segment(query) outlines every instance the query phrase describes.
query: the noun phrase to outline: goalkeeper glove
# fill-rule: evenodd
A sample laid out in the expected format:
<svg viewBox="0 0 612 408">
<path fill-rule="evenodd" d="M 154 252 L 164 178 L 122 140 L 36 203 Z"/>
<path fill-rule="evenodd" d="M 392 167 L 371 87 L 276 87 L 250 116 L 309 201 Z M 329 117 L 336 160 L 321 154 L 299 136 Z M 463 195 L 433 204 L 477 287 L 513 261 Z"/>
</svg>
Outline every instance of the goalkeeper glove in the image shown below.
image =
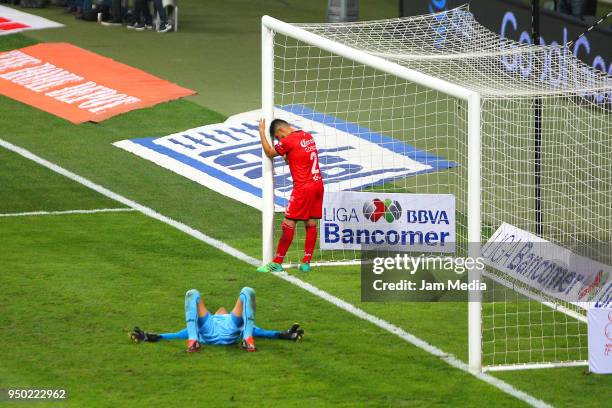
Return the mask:
<svg viewBox="0 0 612 408">
<path fill-rule="evenodd" d="M 129 334 L 129 336 L 133 341 L 137 343 L 144 342 L 155 342 L 159 341 L 161 337 L 158 334 L 145 332 L 136 326 Z"/>
</svg>

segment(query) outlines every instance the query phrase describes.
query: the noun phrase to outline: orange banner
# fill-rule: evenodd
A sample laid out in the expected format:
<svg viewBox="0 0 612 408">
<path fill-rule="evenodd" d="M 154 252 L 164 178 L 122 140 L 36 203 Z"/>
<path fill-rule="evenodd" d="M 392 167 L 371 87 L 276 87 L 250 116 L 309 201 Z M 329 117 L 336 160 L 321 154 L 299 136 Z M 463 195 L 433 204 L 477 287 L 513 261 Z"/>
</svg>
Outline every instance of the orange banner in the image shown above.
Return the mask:
<svg viewBox="0 0 612 408">
<path fill-rule="evenodd" d="M 119 114 L 136 109 L 152 106 L 156 104 L 194 94 L 195 92 L 156 77 L 142 71 L 67 43 L 45 43 L 7 52 L 0 53 L 0 93 L 7 96 L 75 123 L 91 122 L 99 122 Z"/>
</svg>

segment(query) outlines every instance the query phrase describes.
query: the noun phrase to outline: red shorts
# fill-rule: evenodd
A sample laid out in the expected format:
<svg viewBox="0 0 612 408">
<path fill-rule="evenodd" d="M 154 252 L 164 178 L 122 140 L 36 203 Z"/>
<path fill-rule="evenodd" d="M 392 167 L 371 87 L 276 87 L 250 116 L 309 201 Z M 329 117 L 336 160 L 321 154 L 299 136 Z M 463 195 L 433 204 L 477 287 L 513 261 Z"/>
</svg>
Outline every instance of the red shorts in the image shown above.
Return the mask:
<svg viewBox="0 0 612 408">
<path fill-rule="evenodd" d="M 311 218 L 318 219 L 322 218 L 322 210 L 324 191 L 323 185 L 320 183 L 312 183 L 298 188 L 294 188 L 290 197 L 285 214 L 286 218 L 294 220 L 306 220 Z"/>
</svg>

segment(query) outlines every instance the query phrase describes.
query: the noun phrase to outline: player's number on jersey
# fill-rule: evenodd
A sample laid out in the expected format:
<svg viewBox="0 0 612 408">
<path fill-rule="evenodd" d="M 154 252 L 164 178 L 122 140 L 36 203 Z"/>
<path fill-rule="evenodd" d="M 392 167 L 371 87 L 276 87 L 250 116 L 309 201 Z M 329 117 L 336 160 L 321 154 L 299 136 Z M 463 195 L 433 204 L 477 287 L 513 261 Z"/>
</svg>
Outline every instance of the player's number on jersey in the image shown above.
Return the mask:
<svg viewBox="0 0 612 408">
<path fill-rule="evenodd" d="M 312 153 L 311 151 L 310 160 L 312 161 L 312 165 L 311 174 L 316 174 L 320 173 L 320 171 L 317 167 L 318 159 L 317 153 L 313 151 Z"/>
</svg>

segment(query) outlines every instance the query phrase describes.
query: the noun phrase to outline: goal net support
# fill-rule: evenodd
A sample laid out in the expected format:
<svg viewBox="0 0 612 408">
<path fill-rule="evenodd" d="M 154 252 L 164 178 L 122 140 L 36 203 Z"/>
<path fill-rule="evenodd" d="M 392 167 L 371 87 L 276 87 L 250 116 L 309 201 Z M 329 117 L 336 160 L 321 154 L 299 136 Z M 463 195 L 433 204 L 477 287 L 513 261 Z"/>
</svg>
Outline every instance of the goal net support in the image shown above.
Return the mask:
<svg viewBox="0 0 612 408">
<path fill-rule="evenodd" d="M 262 22 L 262 114 L 267 123 L 278 116 L 314 134 L 327 193 L 343 191 L 394 193 L 451 194 L 455 201 L 456 244 L 454 256 L 479 257 L 484 246 L 504 225 L 605 265 L 611 265 L 610 245 L 612 202 L 612 77 L 577 60 L 568 48 L 555 44 L 537 46 L 500 37 L 476 22 L 466 6 L 436 14 L 367 22 L 320 24 L 289 24 L 264 15 Z M 468 304 L 469 362 L 472 371 L 510 369 L 582 364 L 587 356 L 585 305 L 559 296 L 490 265 L 469 271 L 470 280 L 487 280 L 491 285 L 485 301 L 479 292 L 471 292 Z M 285 162 L 279 158 L 274 162 L 263 156 L 263 262 L 272 260 L 275 249 L 274 237 L 292 185 Z M 313 263 L 334 265 L 358 263 L 362 256 L 358 249 L 316 250 Z M 294 243 L 286 258 L 287 266 L 299 264 L 305 234 L 297 227 Z"/>
</svg>

